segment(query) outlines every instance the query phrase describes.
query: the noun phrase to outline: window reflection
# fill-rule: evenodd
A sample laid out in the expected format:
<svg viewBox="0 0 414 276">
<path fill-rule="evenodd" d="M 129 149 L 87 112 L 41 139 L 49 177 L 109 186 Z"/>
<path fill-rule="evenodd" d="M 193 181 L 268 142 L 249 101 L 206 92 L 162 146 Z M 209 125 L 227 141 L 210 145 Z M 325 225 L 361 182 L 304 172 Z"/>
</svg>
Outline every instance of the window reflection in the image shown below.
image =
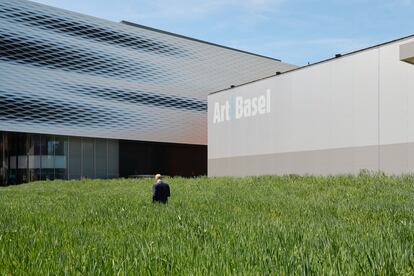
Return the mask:
<svg viewBox="0 0 414 276">
<path fill-rule="evenodd" d="M 44 180 L 52 180 L 55 178 L 54 175 L 54 136 L 50 135 L 43 135 L 41 138 L 40 144 L 41 164 L 41 179 Z"/>
<path fill-rule="evenodd" d="M 54 158 L 55 178 L 58 179 L 67 179 L 67 155 L 68 141 L 67 137 L 59 136 L 55 136 L 54 143 L 53 142 L 54 152 Z"/>
<path fill-rule="evenodd" d="M 28 135 L 29 144 L 28 155 L 29 169 L 29 173 L 30 181 L 34 181 L 42 179 L 41 178 L 41 166 L 40 147 L 40 143 L 41 135 L 35 134 L 31 134 L 33 135 Z"/>
<path fill-rule="evenodd" d="M 28 182 L 28 168 L 27 147 L 27 143 L 26 134 L 16 133 L 18 134 L 14 134 L 11 141 L 13 141 L 10 146 L 10 156 L 8 160 L 9 174 L 9 179 L 12 184 L 17 183 Z"/>
<path fill-rule="evenodd" d="M 99 178 L 118 177 L 118 140 L 113 140 L 73 137 L 53 135 L 20 133 L 0 132 L 0 185 L 9 184 L 15 184 L 38 180 L 69 179 L 78 179 L 83 177 L 92 178 L 98 177 Z"/>
</svg>

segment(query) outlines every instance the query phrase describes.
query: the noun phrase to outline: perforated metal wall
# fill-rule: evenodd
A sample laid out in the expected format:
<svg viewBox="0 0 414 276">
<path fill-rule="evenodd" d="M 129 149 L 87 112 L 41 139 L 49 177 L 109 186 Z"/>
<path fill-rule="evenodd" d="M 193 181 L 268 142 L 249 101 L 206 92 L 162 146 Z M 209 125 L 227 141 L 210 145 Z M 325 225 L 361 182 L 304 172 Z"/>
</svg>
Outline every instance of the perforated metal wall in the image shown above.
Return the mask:
<svg viewBox="0 0 414 276">
<path fill-rule="evenodd" d="M 140 27 L 107 21 L 23 0 L 1 0 L 0 5 L 0 130 L 34 133 L 41 133 L 136 140 L 197 144 L 207 144 L 207 109 L 206 98 L 208 93 L 270 75 L 278 71 L 291 70 L 294 66 L 271 59 Z"/>
</svg>

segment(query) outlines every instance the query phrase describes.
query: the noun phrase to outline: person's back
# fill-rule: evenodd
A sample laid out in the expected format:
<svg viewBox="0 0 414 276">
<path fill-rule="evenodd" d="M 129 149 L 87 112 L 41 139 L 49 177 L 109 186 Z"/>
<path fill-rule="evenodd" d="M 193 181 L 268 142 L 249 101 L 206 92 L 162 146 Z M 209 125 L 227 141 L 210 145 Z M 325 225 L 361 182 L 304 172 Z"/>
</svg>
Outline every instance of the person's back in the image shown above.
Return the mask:
<svg viewBox="0 0 414 276">
<path fill-rule="evenodd" d="M 163 182 L 161 179 L 161 175 L 159 174 L 158 174 L 155 176 L 156 182 L 153 186 L 152 190 L 153 196 L 153 202 L 157 202 L 166 203 L 168 202 L 168 197 L 170 197 L 170 189 L 168 184 Z"/>
</svg>

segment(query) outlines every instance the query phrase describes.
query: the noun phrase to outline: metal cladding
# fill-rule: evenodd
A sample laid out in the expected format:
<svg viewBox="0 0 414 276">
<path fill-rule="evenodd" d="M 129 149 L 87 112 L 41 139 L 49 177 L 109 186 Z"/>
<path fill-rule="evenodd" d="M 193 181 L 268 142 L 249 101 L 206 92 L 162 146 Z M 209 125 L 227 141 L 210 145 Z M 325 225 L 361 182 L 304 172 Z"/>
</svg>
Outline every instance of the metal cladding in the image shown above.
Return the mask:
<svg viewBox="0 0 414 276">
<path fill-rule="evenodd" d="M 151 141 L 197 144 L 207 144 L 207 94 L 212 92 L 274 74 L 278 71 L 287 71 L 295 67 L 275 60 L 142 27 L 107 21 L 23 0 L 2 0 L 0 7 L 0 130 L 11 131 Z"/>
</svg>

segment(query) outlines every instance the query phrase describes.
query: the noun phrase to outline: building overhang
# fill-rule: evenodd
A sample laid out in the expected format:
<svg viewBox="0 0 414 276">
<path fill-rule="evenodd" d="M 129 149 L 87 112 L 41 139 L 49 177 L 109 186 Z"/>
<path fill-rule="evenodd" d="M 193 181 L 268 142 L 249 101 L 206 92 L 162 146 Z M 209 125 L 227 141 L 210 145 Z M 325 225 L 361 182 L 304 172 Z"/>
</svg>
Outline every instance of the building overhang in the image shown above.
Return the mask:
<svg viewBox="0 0 414 276">
<path fill-rule="evenodd" d="M 400 60 L 411 64 L 414 64 L 414 42 L 410 42 L 410 43 L 400 45 Z"/>
</svg>

